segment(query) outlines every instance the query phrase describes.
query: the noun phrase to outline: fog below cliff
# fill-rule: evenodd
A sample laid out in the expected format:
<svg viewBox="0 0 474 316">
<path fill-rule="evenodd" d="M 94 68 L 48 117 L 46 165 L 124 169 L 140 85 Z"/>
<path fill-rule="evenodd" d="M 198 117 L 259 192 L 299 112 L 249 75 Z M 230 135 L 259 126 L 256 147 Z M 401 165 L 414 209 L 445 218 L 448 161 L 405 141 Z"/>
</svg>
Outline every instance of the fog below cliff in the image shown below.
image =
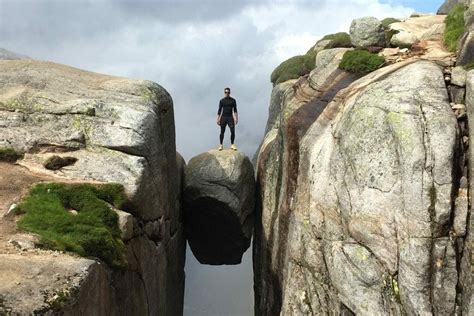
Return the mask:
<svg viewBox="0 0 474 316">
<path fill-rule="evenodd" d="M 186 280 L 184 304 L 184 316 L 240 316 L 253 315 L 254 300 L 253 283 L 252 254 L 252 248 L 251 246 L 244 255 L 240 265 L 217 266 L 201 265 L 195 258 L 187 244 L 185 274 L 186 272 Z"/>
</svg>

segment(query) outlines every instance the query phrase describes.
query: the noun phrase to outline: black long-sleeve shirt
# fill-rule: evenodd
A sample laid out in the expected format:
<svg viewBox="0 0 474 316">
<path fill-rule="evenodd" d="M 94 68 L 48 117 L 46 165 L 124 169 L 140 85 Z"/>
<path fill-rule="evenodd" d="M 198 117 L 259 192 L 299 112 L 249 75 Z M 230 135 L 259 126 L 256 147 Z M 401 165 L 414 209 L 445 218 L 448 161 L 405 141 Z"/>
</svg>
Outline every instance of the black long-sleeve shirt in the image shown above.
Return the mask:
<svg viewBox="0 0 474 316">
<path fill-rule="evenodd" d="M 237 113 L 237 109 L 236 100 L 229 96 L 221 99 L 219 103 L 219 107 L 217 115 L 221 115 L 221 113 L 223 117 L 232 117 L 233 113 Z"/>
</svg>

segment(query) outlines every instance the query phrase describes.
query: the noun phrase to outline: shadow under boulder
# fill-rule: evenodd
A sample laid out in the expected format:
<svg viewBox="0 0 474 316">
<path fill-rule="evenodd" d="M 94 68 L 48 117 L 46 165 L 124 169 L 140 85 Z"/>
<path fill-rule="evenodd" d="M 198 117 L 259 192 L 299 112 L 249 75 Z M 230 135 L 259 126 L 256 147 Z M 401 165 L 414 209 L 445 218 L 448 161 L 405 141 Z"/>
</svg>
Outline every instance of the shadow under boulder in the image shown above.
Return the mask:
<svg viewBox="0 0 474 316">
<path fill-rule="evenodd" d="M 239 264 L 245 251 L 249 248 L 253 227 L 253 215 L 255 204 L 255 181 L 253 167 L 248 157 L 241 153 L 228 150 L 224 151 L 210 150 L 191 159 L 186 169 L 185 176 L 184 199 L 185 231 L 189 244 L 194 255 L 200 263 L 213 265 L 234 264 Z"/>
</svg>

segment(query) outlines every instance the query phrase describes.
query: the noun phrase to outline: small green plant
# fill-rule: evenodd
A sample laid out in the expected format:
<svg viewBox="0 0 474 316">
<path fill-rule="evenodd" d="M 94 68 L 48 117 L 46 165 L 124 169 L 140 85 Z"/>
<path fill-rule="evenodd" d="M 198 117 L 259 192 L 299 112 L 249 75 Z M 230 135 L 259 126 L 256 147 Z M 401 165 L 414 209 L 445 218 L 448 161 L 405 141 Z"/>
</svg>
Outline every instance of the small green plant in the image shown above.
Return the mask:
<svg viewBox="0 0 474 316">
<path fill-rule="evenodd" d="M 315 54 L 309 53 L 305 55 L 300 55 L 292 57 L 283 62 L 272 72 L 271 77 L 271 82 L 275 85 L 288 80 L 292 79 L 296 79 L 304 75 L 309 73 L 315 66 Z"/>
<path fill-rule="evenodd" d="M 389 17 L 390 18 L 386 18 L 381 21 L 384 28 L 387 29 L 390 24 L 394 23 L 401 22 L 400 20 L 395 18 Z"/>
<path fill-rule="evenodd" d="M 16 162 L 19 159 L 23 158 L 23 154 L 11 148 L 0 147 L 0 161 L 12 163 Z"/>
<path fill-rule="evenodd" d="M 352 73 L 361 74 L 366 74 L 371 72 L 381 67 L 385 62 L 385 58 L 361 49 L 357 49 L 353 51 L 348 51 L 345 53 L 339 66 L 340 69 L 345 70 Z"/>
<path fill-rule="evenodd" d="M 463 4 L 458 4 L 451 10 L 445 20 L 446 27 L 444 34 L 444 41 L 446 46 L 450 51 L 455 52 L 457 49 L 459 39 L 464 32 L 465 25 L 464 22 L 464 13 L 465 9 Z"/>
<path fill-rule="evenodd" d="M 125 201 L 123 186 L 116 184 L 105 184 L 101 185 L 79 184 L 46 183 L 36 185 L 30 190 L 29 195 L 18 205 L 19 213 L 25 214 L 18 222 L 18 226 L 21 230 L 38 234 L 40 238 L 37 246 L 49 249 L 73 252 L 86 257 L 96 257 L 102 260 L 112 268 L 119 269 L 126 267 L 125 248 L 118 225 L 118 215 L 110 208 L 109 203 L 120 209 Z M 69 212 L 72 208 L 75 212 Z"/>
</svg>

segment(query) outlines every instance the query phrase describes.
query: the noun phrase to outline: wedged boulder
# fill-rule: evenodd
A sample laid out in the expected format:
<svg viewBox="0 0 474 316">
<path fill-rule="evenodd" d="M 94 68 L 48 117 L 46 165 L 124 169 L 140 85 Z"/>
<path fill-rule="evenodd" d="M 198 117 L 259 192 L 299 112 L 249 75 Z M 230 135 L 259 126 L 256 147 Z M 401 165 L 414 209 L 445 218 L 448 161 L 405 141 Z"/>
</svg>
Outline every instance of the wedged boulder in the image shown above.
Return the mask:
<svg viewBox="0 0 474 316">
<path fill-rule="evenodd" d="M 350 35 L 352 44 L 357 47 L 369 47 L 373 46 L 378 47 L 385 47 L 385 35 L 384 28 L 381 21 L 374 17 L 363 17 L 365 18 L 356 19 L 352 21 L 350 29 Z"/>
<path fill-rule="evenodd" d="M 417 42 L 424 40 L 441 40 L 444 32 L 445 26 L 444 22 L 445 16 L 439 15 L 426 15 L 428 16 L 411 17 L 403 21 L 390 24 L 388 29 L 390 30 L 398 32 L 392 36 L 390 42 L 392 46 L 406 47 L 410 47 Z"/>
<path fill-rule="evenodd" d="M 255 181 L 253 167 L 249 159 L 243 153 L 227 150 L 222 151 L 212 150 L 194 157 L 190 160 L 185 172 L 184 199 L 185 231 L 191 250 L 200 263 L 216 265 L 225 264 L 239 264 L 243 254 L 249 247 L 252 234 L 253 216 L 255 205 Z"/>
</svg>

